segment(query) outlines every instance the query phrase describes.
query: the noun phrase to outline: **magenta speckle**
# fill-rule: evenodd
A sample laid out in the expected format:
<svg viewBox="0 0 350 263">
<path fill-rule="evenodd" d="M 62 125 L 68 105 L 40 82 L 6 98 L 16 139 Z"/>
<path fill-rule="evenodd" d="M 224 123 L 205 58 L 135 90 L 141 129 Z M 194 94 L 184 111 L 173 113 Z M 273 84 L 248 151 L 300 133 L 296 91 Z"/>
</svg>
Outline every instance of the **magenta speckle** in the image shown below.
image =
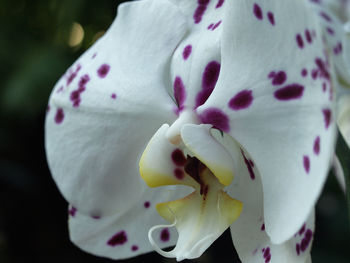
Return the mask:
<svg viewBox="0 0 350 263">
<path fill-rule="evenodd" d="M 97 71 L 97 73 L 100 78 L 104 78 L 106 77 L 110 70 L 110 65 L 106 64 L 102 64 Z"/>
<path fill-rule="evenodd" d="M 264 231 L 265 229 L 265 224 L 263 223 L 261 227 L 261 231 Z"/>
<path fill-rule="evenodd" d="M 258 4 L 255 3 L 253 6 L 253 12 L 256 18 L 260 20 L 264 19 L 263 18 L 263 14 L 261 8 Z"/>
<path fill-rule="evenodd" d="M 132 251 L 134 252 L 138 250 L 140 248 L 136 245 L 133 245 L 131 248 Z"/>
<path fill-rule="evenodd" d="M 173 86 L 175 100 L 176 100 L 178 107 L 178 112 L 181 112 L 184 108 L 185 97 L 186 97 L 185 87 L 181 78 L 182 77 L 177 76 L 175 79 Z"/>
<path fill-rule="evenodd" d="M 192 49 L 192 45 L 187 45 L 184 49 L 182 55 L 184 60 L 187 60 L 190 55 L 191 55 Z"/>
<path fill-rule="evenodd" d="M 102 219 L 101 218 L 101 216 L 93 215 L 90 217 L 96 220 Z"/>
<path fill-rule="evenodd" d="M 263 256 L 265 260 L 265 263 L 269 263 L 271 259 L 271 257 L 270 248 L 268 247 L 265 248 L 267 249 L 262 249 Z"/>
<path fill-rule="evenodd" d="M 200 23 L 204 14 L 206 10 L 210 0 L 198 0 L 198 6 L 195 11 L 194 16 L 193 14 L 194 21 L 196 24 Z"/>
<path fill-rule="evenodd" d="M 67 84 L 67 86 L 74 80 L 81 68 L 81 66 L 82 65 L 78 64 L 75 71 L 70 70 L 69 73 L 67 80 L 66 86 Z"/>
<path fill-rule="evenodd" d="M 150 207 L 150 203 L 151 202 L 148 201 L 144 202 L 144 206 L 145 208 L 149 208 Z"/>
<path fill-rule="evenodd" d="M 107 242 L 108 245 L 114 247 L 116 246 L 125 244 L 127 241 L 127 236 L 125 232 L 126 231 L 120 231 L 110 238 Z"/>
<path fill-rule="evenodd" d="M 77 210 L 73 205 L 69 210 L 69 215 L 73 217 L 76 215 Z"/>
<path fill-rule="evenodd" d="M 303 165 L 306 172 L 307 173 L 309 173 L 310 169 L 310 160 L 308 156 L 306 155 L 304 155 L 303 158 Z"/>
<path fill-rule="evenodd" d="M 300 255 L 300 245 L 298 242 L 296 245 L 296 251 L 297 255 Z"/>
<path fill-rule="evenodd" d="M 250 90 L 243 90 L 238 93 L 229 101 L 228 106 L 233 110 L 240 110 L 248 108 L 252 103 L 253 102 L 253 98 L 252 91 Z"/>
<path fill-rule="evenodd" d="M 92 56 L 91 58 L 94 59 L 96 57 L 97 53 L 95 52 Z"/>
<path fill-rule="evenodd" d="M 62 108 L 58 108 L 56 112 L 55 119 L 56 124 L 61 124 L 63 122 L 64 118 L 65 117 L 64 112 Z"/>
<path fill-rule="evenodd" d="M 284 71 L 280 71 L 276 73 L 273 77 L 272 81 L 272 85 L 280 85 L 284 84 L 287 79 L 287 76 L 285 72 Z"/>
<path fill-rule="evenodd" d="M 305 87 L 299 84 L 291 84 L 275 91 L 274 95 L 276 99 L 284 101 L 292 100 L 301 98 L 303 94 L 304 88 Z"/>
<path fill-rule="evenodd" d="M 330 109 L 323 109 L 322 111 L 324 116 L 325 128 L 328 129 L 331 121 L 332 113 Z"/>
<path fill-rule="evenodd" d="M 183 170 L 179 168 L 176 168 L 174 171 L 174 175 L 177 179 L 181 180 L 183 179 L 185 175 Z"/>
<path fill-rule="evenodd" d="M 81 93 L 83 93 L 85 91 L 86 87 L 85 85 L 89 82 L 90 78 L 89 75 L 85 74 L 80 79 L 78 85 L 78 89 L 71 92 L 70 96 L 70 100 L 73 102 L 73 107 L 77 107 L 80 105 L 81 99 Z"/>
<path fill-rule="evenodd" d="M 166 242 L 168 242 L 170 239 L 170 233 L 168 229 L 169 228 L 165 228 L 161 231 L 160 236 L 161 241 Z"/>
<path fill-rule="evenodd" d="M 327 85 L 324 81 L 322 84 L 322 91 L 325 92 L 326 92 L 327 88 Z"/>
<path fill-rule="evenodd" d="M 305 31 L 305 37 L 308 43 L 312 43 L 312 39 L 310 31 L 307 29 Z"/>
<path fill-rule="evenodd" d="M 305 232 L 306 228 L 306 224 L 303 224 L 303 225 L 299 231 L 298 233 L 300 236 Z"/>
<path fill-rule="evenodd" d="M 219 21 L 213 26 L 211 30 L 213 31 L 214 30 L 220 25 L 222 21 L 221 20 Z"/>
<path fill-rule="evenodd" d="M 203 104 L 208 98 L 214 89 L 219 76 L 220 70 L 220 65 L 221 64 L 216 61 L 212 61 L 207 64 L 207 65 L 204 70 L 202 78 L 202 90 L 197 94 L 196 99 L 195 108 L 196 108 Z"/>
<path fill-rule="evenodd" d="M 320 151 L 320 138 L 321 137 L 317 136 L 314 142 L 313 150 L 314 150 L 315 155 L 319 155 Z"/>
<path fill-rule="evenodd" d="M 275 23 L 274 14 L 272 12 L 268 12 L 267 15 L 269 21 L 271 25 L 275 25 Z"/>
<path fill-rule="evenodd" d="M 299 34 L 297 34 L 296 37 L 296 41 L 299 48 L 302 49 L 304 47 L 304 43 L 301 35 Z"/>
<path fill-rule="evenodd" d="M 268 74 L 268 78 L 274 78 L 276 74 L 274 71 L 272 71 Z"/>
<path fill-rule="evenodd" d="M 244 151 L 241 148 L 241 153 L 244 159 L 244 161 L 248 170 L 250 177 L 253 180 L 255 180 L 255 174 L 253 168 L 252 161 L 249 160 L 245 155 Z"/>
<path fill-rule="evenodd" d="M 217 2 L 216 8 L 220 8 L 224 3 L 225 0 L 218 0 L 218 4 Z"/>
<path fill-rule="evenodd" d="M 64 87 L 62 86 L 60 86 L 59 89 L 58 88 L 56 93 L 59 93 L 63 91 Z"/>
<path fill-rule="evenodd" d="M 328 34 L 333 35 L 334 35 L 334 30 L 332 28 L 328 27 L 326 29 L 328 33 Z"/>
<path fill-rule="evenodd" d="M 301 72 L 302 77 L 306 77 L 308 73 L 307 69 L 303 68 Z"/>
<path fill-rule="evenodd" d="M 307 229 L 304 235 L 303 240 L 302 238 L 300 245 L 298 242 L 296 245 L 296 251 L 297 255 L 300 255 L 301 252 L 305 252 L 309 246 L 312 240 L 313 234 L 312 230 L 308 229 Z"/>
<path fill-rule="evenodd" d="M 209 30 L 211 30 L 214 25 L 212 22 L 207 28 Z"/>
<path fill-rule="evenodd" d="M 332 21 L 331 17 L 327 14 L 323 12 L 320 12 L 320 16 L 324 18 L 327 22 L 332 22 Z"/>
<path fill-rule="evenodd" d="M 213 127 L 225 132 L 229 132 L 230 130 L 229 119 L 220 109 L 214 108 L 209 108 L 202 112 L 199 117 L 200 121 L 204 124 L 209 124 L 213 125 Z"/>
<path fill-rule="evenodd" d="M 116 99 L 116 97 L 117 97 L 115 93 L 112 93 L 111 96 L 112 99 Z"/>
<path fill-rule="evenodd" d="M 173 161 L 175 165 L 180 166 L 184 166 L 186 162 L 186 158 L 183 153 L 180 149 L 177 149 L 173 151 L 171 155 L 172 161 Z"/>
</svg>

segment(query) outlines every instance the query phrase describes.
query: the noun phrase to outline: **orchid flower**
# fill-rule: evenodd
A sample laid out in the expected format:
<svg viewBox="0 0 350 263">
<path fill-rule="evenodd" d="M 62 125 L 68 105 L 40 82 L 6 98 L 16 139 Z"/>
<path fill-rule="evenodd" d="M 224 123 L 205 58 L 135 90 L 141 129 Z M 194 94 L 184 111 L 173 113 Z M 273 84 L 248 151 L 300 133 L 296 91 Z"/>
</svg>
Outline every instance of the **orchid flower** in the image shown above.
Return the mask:
<svg viewBox="0 0 350 263">
<path fill-rule="evenodd" d="M 154 250 L 164 256 L 179 260 L 197 258 L 229 227 L 235 247 L 242 262 L 311 262 L 310 251 L 314 230 L 314 206 L 324 184 L 333 155 L 336 129 L 333 84 L 333 57 L 323 39 L 324 31 L 320 23 L 320 16 L 309 1 L 193 0 L 141 0 L 120 5 L 117 17 L 105 35 L 74 63 L 58 82 L 51 94 L 46 122 L 46 146 L 48 161 L 53 177 L 63 195 L 69 201 L 69 224 L 71 240 L 82 249 L 96 255 L 117 259 L 127 258 Z M 173 245 L 174 249 L 167 252 L 161 249 Z"/>
</svg>

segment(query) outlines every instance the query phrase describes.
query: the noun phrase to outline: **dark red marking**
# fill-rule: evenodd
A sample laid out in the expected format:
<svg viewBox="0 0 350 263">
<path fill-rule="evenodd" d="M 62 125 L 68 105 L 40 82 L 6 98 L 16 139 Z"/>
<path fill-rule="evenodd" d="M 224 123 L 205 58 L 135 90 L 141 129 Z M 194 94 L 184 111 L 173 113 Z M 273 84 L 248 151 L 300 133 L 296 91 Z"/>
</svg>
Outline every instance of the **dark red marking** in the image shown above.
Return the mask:
<svg viewBox="0 0 350 263">
<path fill-rule="evenodd" d="M 176 168 L 174 171 L 174 175 L 177 179 L 181 180 L 183 179 L 185 175 L 183 170 L 179 168 Z"/>
<path fill-rule="evenodd" d="M 275 25 L 275 23 L 274 14 L 272 12 L 268 12 L 267 15 L 268 19 L 271 24 L 271 25 Z"/>
<path fill-rule="evenodd" d="M 77 210 L 73 205 L 69 210 L 69 215 L 73 217 L 76 215 Z"/>
<path fill-rule="evenodd" d="M 55 119 L 56 124 L 61 124 L 63 122 L 64 118 L 65 117 L 64 112 L 62 108 L 58 108 L 56 112 Z"/>
<path fill-rule="evenodd" d="M 180 166 L 184 166 L 186 163 L 186 158 L 183 153 L 180 149 L 176 149 L 172 152 L 171 157 L 175 165 Z"/>
<path fill-rule="evenodd" d="M 184 60 L 187 60 L 190 55 L 192 51 L 192 45 L 187 45 L 184 49 L 182 55 Z"/>
<path fill-rule="evenodd" d="M 252 104 L 253 100 L 252 90 L 243 90 L 238 93 L 229 101 L 228 106 L 233 110 L 240 110 L 248 108 L 251 104 Z"/>
<path fill-rule="evenodd" d="M 248 170 L 248 171 L 250 175 L 250 177 L 253 181 L 255 178 L 255 174 L 253 168 L 252 164 L 251 166 L 251 161 L 246 157 L 244 152 L 242 148 L 241 150 L 241 153 L 244 159 L 244 161 Z"/>
<path fill-rule="evenodd" d="M 330 109 L 323 109 L 322 111 L 324 116 L 325 128 L 328 129 L 332 118 L 332 113 Z"/>
<path fill-rule="evenodd" d="M 160 236 L 161 241 L 166 242 L 168 242 L 170 239 L 170 233 L 168 229 L 169 228 L 165 228 L 161 231 Z"/>
<path fill-rule="evenodd" d="M 225 0 L 218 0 L 218 4 L 217 2 L 216 8 L 220 8 L 224 3 Z"/>
<path fill-rule="evenodd" d="M 307 173 L 309 173 L 310 169 L 310 160 L 308 156 L 306 155 L 304 155 L 303 158 L 303 165 L 306 172 Z"/>
<path fill-rule="evenodd" d="M 186 94 L 185 87 L 181 78 L 182 77 L 176 76 L 173 86 L 174 94 L 175 99 L 178 106 L 178 112 L 181 112 L 184 108 L 184 104 L 186 96 Z"/>
<path fill-rule="evenodd" d="M 301 50 L 304 46 L 304 43 L 301 35 L 299 34 L 296 35 L 296 40 L 297 44 Z"/>
<path fill-rule="evenodd" d="M 101 78 L 105 78 L 108 74 L 110 70 L 110 65 L 106 64 L 102 64 L 97 71 L 99 77 Z"/>
<path fill-rule="evenodd" d="M 264 19 L 263 18 L 263 14 L 261 8 L 258 4 L 255 3 L 253 6 L 253 12 L 256 18 L 260 20 Z"/>
<path fill-rule="evenodd" d="M 274 76 L 272 80 L 272 85 L 276 85 L 275 86 L 284 84 L 287 79 L 287 75 L 284 71 L 280 71 L 278 72 L 274 75 Z"/>
<path fill-rule="evenodd" d="M 210 124 L 214 127 L 220 130 L 225 132 L 229 132 L 230 130 L 229 119 L 220 109 L 214 108 L 208 108 L 199 115 L 199 118 L 202 124 Z"/>
<path fill-rule="evenodd" d="M 210 1 L 211 0 L 198 0 L 198 5 L 193 16 L 194 20 L 194 21 L 196 24 L 200 23 L 205 12 Z"/>
<path fill-rule="evenodd" d="M 151 202 L 148 201 L 144 202 L 144 206 L 145 208 L 149 208 L 150 207 L 150 203 Z"/>
<path fill-rule="evenodd" d="M 132 251 L 134 252 L 138 250 L 140 248 L 136 245 L 133 245 L 131 248 Z"/>
<path fill-rule="evenodd" d="M 276 90 L 274 94 L 275 98 L 279 100 L 286 101 L 290 100 L 299 99 L 302 97 L 304 89 L 304 86 L 303 86 L 299 84 L 290 84 L 280 89 Z"/>
<path fill-rule="evenodd" d="M 127 241 L 127 236 L 125 231 L 120 231 L 111 237 L 107 242 L 108 245 L 114 247 L 116 246 L 125 244 Z"/>
<path fill-rule="evenodd" d="M 317 136 L 314 142 L 314 144 L 313 149 L 315 154 L 318 155 L 319 155 L 320 151 L 320 138 L 321 137 Z"/>
</svg>

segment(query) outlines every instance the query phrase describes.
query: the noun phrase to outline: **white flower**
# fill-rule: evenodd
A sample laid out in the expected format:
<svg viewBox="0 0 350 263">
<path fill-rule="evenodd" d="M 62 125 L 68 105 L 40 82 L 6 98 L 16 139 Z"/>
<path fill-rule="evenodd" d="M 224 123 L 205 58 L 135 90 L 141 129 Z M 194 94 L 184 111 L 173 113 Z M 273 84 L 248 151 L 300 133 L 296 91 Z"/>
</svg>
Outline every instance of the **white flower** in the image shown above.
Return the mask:
<svg viewBox="0 0 350 263">
<path fill-rule="evenodd" d="M 314 215 L 313 208 L 325 181 L 334 150 L 335 128 L 332 55 L 323 41 L 324 31 L 319 22 L 328 15 L 321 12 L 315 12 L 309 1 L 183 0 L 144 0 L 124 4 L 119 7 L 117 18 L 107 33 L 78 60 L 58 82 L 50 98 L 46 126 L 46 149 L 51 172 L 61 192 L 71 205 L 69 226 L 72 241 L 81 248 L 94 254 L 119 259 L 135 256 L 155 249 L 164 256 L 181 259 L 198 257 L 230 226 L 234 244 L 242 262 L 308 262 L 314 229 Z M 174 250 L 166 252 L 160 249 L 175 244 Z M 179 231 L 177 238 L 172 225 Z M 166 225 L 162 217 L 171 223 Z"/>
</svg>

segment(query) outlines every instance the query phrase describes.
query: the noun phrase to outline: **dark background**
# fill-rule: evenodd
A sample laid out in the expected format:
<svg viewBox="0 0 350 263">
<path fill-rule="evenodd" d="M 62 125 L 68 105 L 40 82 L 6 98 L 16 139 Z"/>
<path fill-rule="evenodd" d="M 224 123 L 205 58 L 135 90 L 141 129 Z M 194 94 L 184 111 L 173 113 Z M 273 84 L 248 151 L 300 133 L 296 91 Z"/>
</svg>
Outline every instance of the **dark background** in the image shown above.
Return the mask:
<svg viewBox="0 0 350 263">
<path fill-rule="evenodd" d="M 0 263 L 58 262 L 91 263 L 113 262 L 111 260 L 95 257 L 81 251 L 69 242 L 67 227 L 67 204 L 58 191 L 51 177 L 46 163 L 43 140 L 45 111 L 49 94 L 56 81 L 78 57 L 85 50 L 106 30 L 115 17 L 117 4 L 123 1 L 105 0 L 0 0 L 0 75 L 1 79 L 0 94 Z M 350 236 L 344 196 L 333 177 L 329 177 L 327 184 L 317 207 L 317 225 L 313 250 L 313 262 L 350 263 Z M 227 232 L 200 258 L 191 262 L 239 262 L 232 245 L 230 236 Z M 175 260 L 165 259 L 154 253 L 123 261 L 124 262 L 175 262 Z M 72 23 L 78 23 L 84 31 L 84 36 L 81 42 L 72 43 Z M 79 26 L 75 26 L 76 30 L 79 34 Z"/>
</svg>

